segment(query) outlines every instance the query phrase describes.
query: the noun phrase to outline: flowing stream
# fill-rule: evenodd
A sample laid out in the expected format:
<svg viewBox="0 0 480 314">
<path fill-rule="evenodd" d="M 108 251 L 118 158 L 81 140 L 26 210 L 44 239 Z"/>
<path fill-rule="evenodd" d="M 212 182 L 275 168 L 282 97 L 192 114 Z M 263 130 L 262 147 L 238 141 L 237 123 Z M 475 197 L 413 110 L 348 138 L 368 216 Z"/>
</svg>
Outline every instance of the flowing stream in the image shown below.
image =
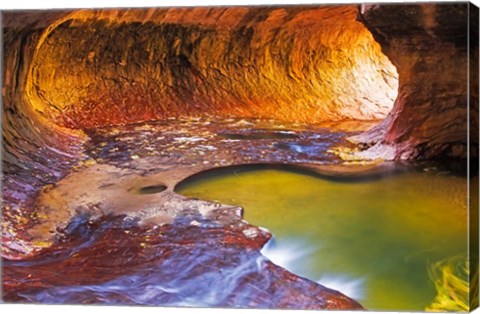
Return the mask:
<svg viewBox="0 0 480 314">
<path fill-rule="evenodd" d="M 370 310 L 424 310 L 434 299 L 436 290 L 427 273 L 432 263 L 467 254 L 466 170 L 460 163 L 447 165 L 438 163 L 377 165 L 369 175 L 362 171 L 370 167 L 359 166 L 348 173 L 342 160 L 330 151 L 332 147 L 352 147 L 345 138 L 371 126 L 365 123 L 313 126 L 280 123 L 275 121 L 234 119 L 214 120 L 192 119 L 183 121 L 174 120 L 88 130 L 89 140 L 84 151 L 86 158 L 73 168 L 70 175 L 42 190 L 42 195 L 21 207 L 18 202 L 10 201 L 11 213 L 19 212 L 26 230 L 40 218 L 35 235 L 38 241 L 29 244 L 46 248 L 29 259 L 3 260 L 4 300 L 11 302 L 161 305 L 174 306 L 204 306 L 311 309 L 320 308 L 329 294 L 313 281 L 346 294 Z M 243 207 L 245 220 L 249 223 L 235 229 L 230 221 L 242 220 L 232 208 L 228 216 L 209 219 L 189 212 L 190 201 L 172 192 L 176 183 L 175 192 L 189 197 Z M 11 172 L 6 190 L 13 201 L 20 192 L 13 188 L 33 181 L 17 172 Z M 255 225 L 271 230 L 273 238 L 259 251 L 268 238 Z M 56 220 L 66 222 L 59 234 L 50 223 Z"/>
</svg>

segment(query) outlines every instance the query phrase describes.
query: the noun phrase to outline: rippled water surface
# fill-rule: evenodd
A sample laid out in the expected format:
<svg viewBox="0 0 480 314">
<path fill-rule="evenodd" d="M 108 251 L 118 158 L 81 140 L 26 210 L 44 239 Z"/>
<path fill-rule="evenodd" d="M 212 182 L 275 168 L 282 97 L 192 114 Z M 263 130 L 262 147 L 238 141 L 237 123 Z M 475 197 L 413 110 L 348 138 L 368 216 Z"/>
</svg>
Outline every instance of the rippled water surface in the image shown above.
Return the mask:
<svg viewBox="0 0 480 314">
<path fill-rule="evenodd" d="M 266 227 L 274 234 L 274 239 L 263 249 L 263 253 L 276 263 L 295 273 L 345 293 L 361 302 L 367 309 L 380 310 L 424 310 L 435 297 L 435 289 L 428 277 L 427 269 L 431 263 L 467 252 L 467 231 L 466 178 L 433 168 L 413 167 L 407 171 L 366 180 L 335 180 L 285 170 L 271 169 L 235 168 L 217 173 L 209 173 L 191 180 L 180 186 L 177 191 L 187 196 L 243 206 L 246 220 L 253 224 Z"/>
</svg>

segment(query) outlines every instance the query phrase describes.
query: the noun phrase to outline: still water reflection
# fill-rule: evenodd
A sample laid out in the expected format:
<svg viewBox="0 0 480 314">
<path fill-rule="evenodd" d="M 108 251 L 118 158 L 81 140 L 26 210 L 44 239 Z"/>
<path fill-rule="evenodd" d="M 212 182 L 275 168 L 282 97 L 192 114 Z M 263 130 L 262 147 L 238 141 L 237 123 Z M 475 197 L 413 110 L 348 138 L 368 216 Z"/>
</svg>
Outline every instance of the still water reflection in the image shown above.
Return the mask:
<svg viewBox="0 0 480 314">
<path fill-rule="evenodd" d="M 179 193 L 192 197 L 211 200 L 244 207 L 245 219 L 251 223 L 268 228 L 274 237 L 261 252 L 273 261 L 297 274 L 343 292 L 361 302 L 368 310 L 424 310 L 435 298 L 435 289 L 428 277 L 427 268 L 434 262 L 467 253 L 467 229 L 466 178 L 433 168 L 423 167 L 412 167 L 408 171 L 364 180 L 332 180 L 289 170 L 246 167 L 198 176 L 182 184 L 177 189 Z"/>
</svg>

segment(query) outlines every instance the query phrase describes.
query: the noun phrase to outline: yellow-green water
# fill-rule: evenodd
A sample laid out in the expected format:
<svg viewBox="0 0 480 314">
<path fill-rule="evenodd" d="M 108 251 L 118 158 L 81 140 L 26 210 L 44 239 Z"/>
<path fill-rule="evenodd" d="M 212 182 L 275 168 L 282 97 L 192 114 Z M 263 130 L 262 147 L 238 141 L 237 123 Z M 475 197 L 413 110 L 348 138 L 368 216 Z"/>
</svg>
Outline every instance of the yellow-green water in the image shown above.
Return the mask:
<svg viewBox="0 0 480 314">
<path fill-rule="evenodd" d="M 357 300 L 369 310 L 424 310 L 435 297 L 435 287 L 428 277 L 428 266 L 438 261 L 467 253 L 467 231 L 466 178 L 458 177 L 441 172 L 426 172 L 415 170 L 366 181 L 346 181 L 340 182 L 285 170 L 234 168 L 231 171 L 200 177 L 179 186 L 177 192 L 187 196 L 216 201 L 226 204 L 239 205 L 244 208 L 244 218 L 252 224 L 268 228 L 276 239 L 264 252 L 266 256 L 292 272 L 341 291 Z"/>
</svg>

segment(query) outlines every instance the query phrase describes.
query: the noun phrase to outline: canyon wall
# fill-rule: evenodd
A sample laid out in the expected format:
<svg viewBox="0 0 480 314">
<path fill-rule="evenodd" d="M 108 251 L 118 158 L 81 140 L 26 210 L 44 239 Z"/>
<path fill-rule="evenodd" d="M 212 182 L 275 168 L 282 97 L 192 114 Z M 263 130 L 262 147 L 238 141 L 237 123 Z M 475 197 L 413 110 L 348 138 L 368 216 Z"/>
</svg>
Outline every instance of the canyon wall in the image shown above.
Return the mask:
<svg viewBox="0 0 480 314">
<path fill-rule="evenodd" d="M 467 133 L 478 134 L 478 8 L 468 3 L 456 4 L 392 4 L 386 5 L 366 4 L 359 7 L 359 18 L 368 28 L 382 47 L 383 51 L 397 68 L 399 76 L 399 86 L 398 95 L 391 113 L 381 124 L 370 131 L 352 139 L 355 142 L 363 143 L 368 149 L 359 155 L 367 158 L 406 159 L 430 159 L 446 157 L 467 157 Z M 471 155 L 478 155 L 478 137 L 473 136 L 471 150 Z"/>
<path fill-rule="evenodd" d="M 82 144 L 86 139 L 83 132 L 62 127 L 48 119 L 43 113 L 33 106 L 25 91 L 29 69 L 35 54 L 34 48 L 45 28 L 66 12 L 44 13 L 28 14 L 29 18 L 17 13 L 2 14 L 3 65 L 2 112 L 2 216 L 1 224 L 2 234 L 2 257 L 18 258 L 32 253 L 31 244 L 25 232 L 34 222 L 32 202 L 34 197 L 42 187 L 57 181 L 67 173 L 82 157 Z"/>
<path fill-rule="evenodd" d="M 313 123 L 324 121 L 351 119 L 386 119 L 371 131 L 351 139 L 367 149 L 358 155 L 363 158 L 404 159 L 428 159 L 452 156 L 464 158 L 467 154 L 467 124 L 473 134 L 478 134 L 478 71 L 468 71 L 478 68 L 478 17 L 478 9 L 468 3 L 438 4 L 334 6 L 264 7 L 240 7 L 54 11 L 46 12 L 8 13 L 3 15 L 5 47 L 4 99 L 4 130 L 10 133 L 16 120 L 21 125 L 42 118 L 56 130 L 87 128 L 183 116 L 215 115 L 241 117 L 254 117 Z M 474 144 L 471 153 L 478 154 Z M 469 25 L 471 41 L 467 41 Z M 467 123 L 468 110 L 472 119 Z"/>
<path fill-rule="evenodd" d="M 352 6 L 300 7 L 287 8 L 275 7 L 190 8 L 83 11 L 73 13 L 56 22 L 55 26 L 45 32 L 37 47 L 26 90 L 48 116 L 59 124 L 75 128 L 84 128 L 182 116 L 205 115 L 269 118 L 281 120 L 314 123 L 327 120 L 360 119 L 382 119 L 390 111 L 396 96 L 397 84 L 396 70 L 382 53 L 370 33 L 356 18 L 356 8 Z"/>
</svg>

